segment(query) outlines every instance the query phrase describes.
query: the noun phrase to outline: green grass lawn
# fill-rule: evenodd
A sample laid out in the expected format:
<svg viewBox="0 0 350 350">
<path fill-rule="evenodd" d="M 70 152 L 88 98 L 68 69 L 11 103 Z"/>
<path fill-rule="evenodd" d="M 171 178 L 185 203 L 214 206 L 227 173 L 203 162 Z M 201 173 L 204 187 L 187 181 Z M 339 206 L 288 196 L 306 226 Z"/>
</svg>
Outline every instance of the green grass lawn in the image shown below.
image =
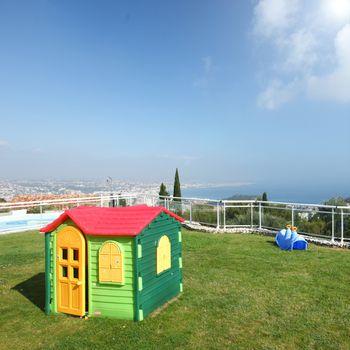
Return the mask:
<svg viewBox="0 0 350 350">
<path fill-rule="evenodd" d="M 96 318 L 85 320 L 70 316 L 45 315 L 43 311 L 44 299 L 44 239 L 42 234 L 33 232 L 0 236 L 0 349 L 112 349 L 170 349 L 174 348 L 205 349 L 350 349 L 350 251 L 313 246 L 306 252 L 281 252 L 273 243 L 274 239 L 262 236 L 225 234 L 217 235 L 184 231 L 183 238 L 184 292 L 177 301 L 171 304 L 160 313 L 141 322 Z"/>
</svg>

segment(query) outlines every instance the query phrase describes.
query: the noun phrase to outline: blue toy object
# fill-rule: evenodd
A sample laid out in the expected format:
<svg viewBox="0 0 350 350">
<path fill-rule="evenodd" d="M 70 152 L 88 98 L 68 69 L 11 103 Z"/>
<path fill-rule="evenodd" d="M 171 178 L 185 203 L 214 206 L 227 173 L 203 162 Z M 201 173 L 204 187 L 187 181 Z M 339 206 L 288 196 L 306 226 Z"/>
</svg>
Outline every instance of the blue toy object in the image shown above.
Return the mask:
<svg viewBox="0 0 350 350">
<path fill-rule="evenodd" d="M 276 236 L 276 244 L 283 250 L 307 250 L 308 246 L 308 242 L 302 237 L 297 233 L 297 228 L 295 227 L 292 228 L 291 225 L 286 225 L 286 229 L 282 229 Z"/>
</svg>

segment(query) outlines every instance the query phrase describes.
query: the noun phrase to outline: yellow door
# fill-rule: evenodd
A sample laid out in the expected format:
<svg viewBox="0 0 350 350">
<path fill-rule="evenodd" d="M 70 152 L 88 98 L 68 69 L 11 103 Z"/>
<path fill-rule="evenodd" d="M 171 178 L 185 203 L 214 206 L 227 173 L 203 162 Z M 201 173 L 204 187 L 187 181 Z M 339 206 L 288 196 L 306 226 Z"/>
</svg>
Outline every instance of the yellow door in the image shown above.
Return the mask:
<svg viewBox="0 0 350 350">
<path fill-rule="evenodd" d="M 57 281 L 57 308 L 59 312 L 81 316 L 85 315 L 85 240 L 81 231 L 74 227 L 70 226 L 66 226 L 57 233 L 57 251 L 56 275 Z"/>
</svg>

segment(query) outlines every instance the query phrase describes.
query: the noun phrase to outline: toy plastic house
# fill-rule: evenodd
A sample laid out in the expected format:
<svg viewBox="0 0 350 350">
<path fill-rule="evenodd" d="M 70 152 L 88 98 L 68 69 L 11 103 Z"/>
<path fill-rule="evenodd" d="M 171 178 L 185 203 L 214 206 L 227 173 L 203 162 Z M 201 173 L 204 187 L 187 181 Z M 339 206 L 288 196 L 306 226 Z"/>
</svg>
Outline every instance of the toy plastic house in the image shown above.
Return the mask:
<svg viewBox="0 0 350 350">
<path fill-rule="evenodd" d="M 141 320 L 154 310 L 176 296 L 182 289 L 182 250 L 181 223 L 183 219 L 162 207 L 150 207 L 143 205 L 123 208 L 80 207 L 65 211 L 61 216 L 41 230 L 45 235 L 45 308 L 47 313 L 62 313 L 80 316 L 103 316 L 121 319 Z"/>
</svg>

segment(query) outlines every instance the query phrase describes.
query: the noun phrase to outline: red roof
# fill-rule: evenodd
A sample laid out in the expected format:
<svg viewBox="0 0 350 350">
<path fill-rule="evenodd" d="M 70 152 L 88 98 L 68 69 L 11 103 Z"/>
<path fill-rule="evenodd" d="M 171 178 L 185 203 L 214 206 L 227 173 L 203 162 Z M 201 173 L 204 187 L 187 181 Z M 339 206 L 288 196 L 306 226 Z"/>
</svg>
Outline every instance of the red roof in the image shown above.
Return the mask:
<svg viewBox="0 0 350 350">
<path fill-rule="evenodd" d="M 185 220 L 163 207 L 150 207 L 146 205 L 139 205 L 137 206 L 114 208 L 86 207 L 83 206 L 67 210 L 51 223 L 41 229 L 40 232 L 51 232 L 68 219 L 71 219 L 85 234 L 92 235 L 136 236 L 161 213 L 163 212 L 181 222 Z"/>
</svg>

